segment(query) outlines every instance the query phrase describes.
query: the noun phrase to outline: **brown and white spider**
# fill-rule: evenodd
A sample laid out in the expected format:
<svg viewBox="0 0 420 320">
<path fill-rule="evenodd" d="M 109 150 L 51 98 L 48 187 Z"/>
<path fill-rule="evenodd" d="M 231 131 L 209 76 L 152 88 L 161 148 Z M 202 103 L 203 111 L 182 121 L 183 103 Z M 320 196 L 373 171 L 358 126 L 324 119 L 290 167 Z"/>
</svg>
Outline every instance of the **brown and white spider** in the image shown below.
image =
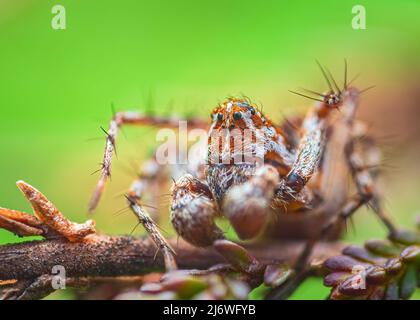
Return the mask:
<svg viewBox="0 0 420 320">
<path fill-rule="evenodd" d="M 227 218 L 241 239 L 250 239 L 281 226 L 281 216 L 293 219 L 310 214 L 314 214 L 311 239 L 318 238 L 342 218 L 347 218 L 361 206 L 369 203 L 388 227 L 393 227 L 382 211 L 374 181 L 380 157 L 373 140 L 366 137 L 365 126 L 354 119 L 361 91 L 347 83 L 347 64 L 345 64 L 344 83 L 341 89 L 328 70 L 319 65 L 330 89 L 324 94 L 306 90 L 317 97 L 302 95 L 318 101 L 305 117 L 287 120 L 281 125 L 276 125 L 247 99 L 229 98 L 213 110 L 208 134 L 209 140 L 205 165 L 196 165 L 195 160 L 191 160 L 182 174 L 171 172 L 172 176 L 176 176 L 172 189 L 171 221 L 177 233 L 188 242 L 198 246 L 208 246 L 225 236 L 215 223 L 215 218 L 223 216 Z M 178 128 L 180 119 L 159 117 L 132 112 L 117 112 L 110 123 L 102 165 L 102 174 L 90 202 L 89 211 L 95 209 L 103 192 L 105 184 L 111 173 L 111 161 L 119 128 L 125 125 L 147 125 L 168 128 Z M 154 158 L 145 164 L 138 178 L 127 193 L 130 205 L 133 209 L 155 182 L 161 180 L 166 171 Z M 233 131 L 241 133 L 251 132 L 250 139 L 243 143 L 242 154 L 230 144 L 223 145 L 213 141 L 215 136 L 231 142 L 235 139 Z M 188 128 L 207 128 L 208 123 L 199 119 L 188 119 Z M 347 181 L 348 172 L 352 176 L 356 189 L 356 194 L 348 198 Z M 244 160 L 247 153 L 255 156 L 259 152 L 263 165 Z"/>
</svg>

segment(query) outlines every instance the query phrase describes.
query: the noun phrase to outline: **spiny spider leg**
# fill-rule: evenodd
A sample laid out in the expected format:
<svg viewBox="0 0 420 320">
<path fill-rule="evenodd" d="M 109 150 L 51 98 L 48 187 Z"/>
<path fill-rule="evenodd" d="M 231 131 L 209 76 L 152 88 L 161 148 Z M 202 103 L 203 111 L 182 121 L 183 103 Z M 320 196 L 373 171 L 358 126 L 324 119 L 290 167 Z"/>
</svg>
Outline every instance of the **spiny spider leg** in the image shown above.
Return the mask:
<svg viewBox="0 0 420 320">
<path fill-rule="evenodd" d="M 323 102 L 320 102 L 316 104 L 315 110 L 309 112 L 304 121 L 300 130 L 300 140 L 296 159 L 292 167 L 285 180 L 282 180 L 279 184 L 276 193 L 276 197 L 287 202 L 295 200 L 298 193 L 302 190 L 313 174 L 318 165 L 322 151 L 323 140 L 327 123 L 327 117 L 332 109 Z"/>
<path fill-rule="evenodd" d="M 376 168 L 380 163 L 370 163 L 369 166 L 365 160 L 365 156 L 355 148 L 355 140 L 351 140 L 345 148 L 348 159 L 348 163 L 358 192 L 349 199 L 342 209 L 339 215 L 334 216 L 325 226 L 323 229 L 324 234 L 341 220 L 347 221 L 361 206 L 371 203 L 373 210 L 388 230 L 389 235 L 395 234 L 396 229 L 383 210 L 380 201 L 380 197 L 376 188 L 376 180 L 371 168 Z M 371 150 L 367 150 L 368 153 Z"/>
<path fill-rule="evenodd" d="M 348 160 L 348 164 L 358 191 L 358 194 L 360 198 L 361 205 L 369 203 L 372 205 L 372 209 L 386 227 L 388 230 L 389 234 L 395 234 L 396 228 L 384 211 L 380 200 L 380 196 L 376 186 L 376 173 L 375 175 L 376 168 L 380 166 L 379 158 L 377 163 L 367 162 L 367 156 L 369 152 L 377 154 L 376 145 L 370 145 L 368 150 L 363 153 L 356 148 L 357 145 L 355 140 L 351 140 L 345 148 Z"/>
<path fill-rule="evenodd" d="M 180 118 L 174 117 L 169 118 L 142 114 L 137 112 L 118 112 L 112 119 L 107 132 L 106 143 L 102 164 L 102 173 L 95 190 L 90 200 L 88 209 L 90 213 L 96 208 L 103 192 L 107 181 L 111 174 L 111 168 L 112 156 L 115 151 L 117 135 L 120 128 L 124 125 L 135 125 L 140 126 L 144 125 L 169 128 L 178 128 L 179 124 Z M 193 118 L 188 120 L 189 128 L 204 128 L 207 126 L 207 122 L 200 119 Z"/>
<path fill-rule="evenodd" d="M 155 222 L 151 218 L 147 211 L 138 203 L 136 199 L 131 197 L 127 195 L 126 197 L 129 203 L 131 209 L 148 233 L 159 250 L 161 250 L 163 254 L 166 271 L 171 271 L 177 269 L 177 265 L 174 256 L 175 256 L 175 252 L 163 236 L 159 230 Z"/>
<path fill-rule="evenodd" d="M 168 175 L 167 174 L 166 166 L 161 165 L 157 162 L 155 158 L 151 158 L 142 165 L 140 170 L 135 180 L 131 184 L 127 193 L 130 198 L 140 202 L 141 201 L 147 201 L 148 204 L 156 210 L 158 211 L 158 199 L 161 185 L 164 184 Z M 152 216 L 155 221 L 158 221 L 160 217 L 159 218 L 158 212 L 152 215 Z"/>
</svg>

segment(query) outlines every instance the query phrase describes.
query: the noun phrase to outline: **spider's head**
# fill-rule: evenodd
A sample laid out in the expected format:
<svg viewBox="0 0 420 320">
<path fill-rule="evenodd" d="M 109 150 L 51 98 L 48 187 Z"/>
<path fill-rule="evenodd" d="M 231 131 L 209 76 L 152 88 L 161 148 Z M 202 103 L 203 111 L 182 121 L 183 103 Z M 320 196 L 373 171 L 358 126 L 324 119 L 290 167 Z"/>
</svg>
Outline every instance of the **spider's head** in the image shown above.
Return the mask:
<svg viewBox="0 0 420 320">
<path fill-rule="evenodd" d="M 330 91 L 323 96 L 323 101 L 328 107 L 333 108 L 339 108 L 342 103 L 342 99 L 341 96 L 342 96 L 341 92 L 338 92 Z"/>
<path fill-rule="evenodd" d="M 332 75 L 328 68 L 324 68 L 317 60 L 317 63 L 328 85 L 329 89 L 326 93 L 322 93 L 315 91 L 301 88 L 305 93 L 298 92 L 289 90 L 290 92 L 322 103 L 322 107 L 325 107 L 329 109 L 338 109 L 342 104 L 343 99 L 343 95 L 347 94 L 349 84 L 347 80 L 347 62 L 345 59 L 344 76 L 344 84 L 341 89 Z"/>
<path fill-rule="evenodd" d="M 214 109 L 211 115 L 212 123 L 208 135 L 208 160 L 210 164 L 227 164 L 232 165 L 242 173 L 237 172 L 238 176 L 247 174 L 248 168 L 241 166 L 244 161 L 249 165 L 251 161 L 255 167 L 255 161 L 260 160 L 263 152 L 260 148 L 264 146 L 265 139 L 267 134 L 275 135 L 275 131 L 272 127 L 272 123 L 264 117 L 260 111 L 251 103 L 247 99 L 229 98 Z M 231 185 L 222 187 L 223 192 L 216 192 L 222 197 L 224 193 Z M 224 177 L 227 173 L 224 173 L 221 178 L 226 180 Z M 218 176 L 215 181 L 221 180 Z M 270 126 L 270 130 L 266 129 Z"/>
<path fill-rule="evenodd" d="M 239 129 L 243 130 L 248 129 L 261 128 L 267 121 L 260 111 L 258 111 L 256 107 L 248 101 L 244 99 L 234 98 L 229 98 L 214 109 L 211 115 L 212 122 L 214 126 L 214 129 Z"/>
</svg>

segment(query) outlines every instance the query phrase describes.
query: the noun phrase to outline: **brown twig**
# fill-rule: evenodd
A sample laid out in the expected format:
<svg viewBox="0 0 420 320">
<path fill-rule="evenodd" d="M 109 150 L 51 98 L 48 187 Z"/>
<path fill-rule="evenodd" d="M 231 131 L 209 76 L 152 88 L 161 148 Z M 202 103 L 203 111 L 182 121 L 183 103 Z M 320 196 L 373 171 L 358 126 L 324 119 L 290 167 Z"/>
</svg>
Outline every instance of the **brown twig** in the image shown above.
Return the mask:
<svg viewBox="0 0 420 320">
<path fill-rule="evenodd" d="M 47 239 L 64 238 L 70 241 L 75 242 L 83 241 L 85 237 L 96 233 L 94 220 L 89 220 L 82 224 L 75 223 L 67 219 L 49 199 L 38 190 L 24 181 L 18 181 L 16 184 L 30 203 L 34 211 L 34 215 L 30 215 L 26 213 L 15 210 L 0 208 L 0 227 L 21 236 L 42 236 Z"/>
<path fill-rule="evenodd" d="M 0 246 L 0 280 L 14 280 L 34 279 L 43 275 L 50 274 L 53 266 L 60 265 L 64 266 L 68 277 L 117 276 L 137 275 L 146 274 L 152 271 L 164 271 L 164 261 L 161 255 L 155 256 L 157 246 L 148 238 L 135 238 L 127 236 L 110 237 L 97 235 L 82 243 L 74 243 L 64 240 L 50 240 L 34 241 Z M 194 247 L 181 240 L 177 245 L 177 240 L 173 239 L 168 242 L 175 248 L 179 267 L 183 269 L 206 269 L 219 263 L 224 262 L 222 257 L 212 248 L 207 249 Z M 305 242 L 298 241 L 294 242 L 289 242 L 258 245 L 244 245 L 257 259 L 263 262 L 293 262 L 300 253 Z M 315 248 L 312 258 L 321 260 L 333 255 L 338 254 L 343 247 L 341 243 L 320 243 Z"/>
</svg>

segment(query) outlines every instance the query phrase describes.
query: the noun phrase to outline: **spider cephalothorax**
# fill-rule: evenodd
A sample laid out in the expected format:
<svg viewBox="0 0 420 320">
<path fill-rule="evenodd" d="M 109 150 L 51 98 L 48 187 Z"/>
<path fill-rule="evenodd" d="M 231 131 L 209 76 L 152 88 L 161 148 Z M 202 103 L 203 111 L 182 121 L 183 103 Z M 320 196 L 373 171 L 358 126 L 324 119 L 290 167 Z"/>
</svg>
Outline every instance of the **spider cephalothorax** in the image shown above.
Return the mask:
<svg viewBox="0 0 420 320">
<path fill-rule="evenodd" d="M 368 165 L 364 165 L 364 156 L 359 156 L 355 147 L 360 131 L 354 129 L 353 121 L 360 91 L 348 85 L 346 63 L 343 87 L 339 87 L 329 71 L 320 67 L 329 87 L 328 93 L 322 94 L 307 90 L 318 97 L 304 96 L 317 101 L 314 108 L 310 109 L 306 116 L 277 125 L 264 115 L 249 99 L 229 98 L 212 111 L 210 125 L 199 119 L 188 119 L 188 128 L 207 128 L 208 147 L 201 157 L 205 165 L 188 168 L 186 172 L 172 171 L 172 176 L 176 176 L 172 189 L 171 221 L 178 234 L 191 243 L 201 246 L 211 245 L 215 240 L 225 237 L 214 222 L 215 218 L 224 216 L 228 219 L 241 239 L 254 238 L 264 230 L 273 215 L 315 211 L 321 207 L 326 216 L 336 216 L 342 206 L 341 216 L 347 216 L 376 195 Z M 180 119 L 156 117 L 129 112 L 121 112 L 116 114 L 107 133 L 107 142 L 103 164 L 103 173 L 90 204 L 90 210 L 95 208 L 110 172 L 111 160 L 118 128 L 124 124 L 151 125 L 168 128 L 177 128 Z M 134 200 L 140 201 L 148 188 L 165 170 L 148 171 L 150 166 L 146 166 L 129 193 L 131 207 Z M 343 166 L 337 166 L 337 161 L 347 163 L 356 183 L 359 193 L 345 204 L 346 194 L 344 188 L 338 188 L 333 195 L 328 189 L 337 180 L 341 182 L 347 177 Z M 338 107 L 341 111 L 333 120 L 331 115 Z M 157 166 L 164 167 L 155 160 Z M 195 159 L 187 159 L 194 163 Z M 347 158 L 341 157 L 343 153 Z"/>
<path fill-rule="evenodd" d="M 282 177 L 289 172 L 294 160 L 293 155 L 287 148 L 285 143 L 286 139 L 283 130 L 266 117 L 256 106 L 244 99 L 230 98 L 215 108 L 212 114 L 212 122 L 208 134 L 208 154 L 207 181 L 217 201 L 221 201 L 227 190 L 233 185 L 240 184 L 253 175 L 258 167 L 265 164 L 272 164 Z"/>
</svg>

